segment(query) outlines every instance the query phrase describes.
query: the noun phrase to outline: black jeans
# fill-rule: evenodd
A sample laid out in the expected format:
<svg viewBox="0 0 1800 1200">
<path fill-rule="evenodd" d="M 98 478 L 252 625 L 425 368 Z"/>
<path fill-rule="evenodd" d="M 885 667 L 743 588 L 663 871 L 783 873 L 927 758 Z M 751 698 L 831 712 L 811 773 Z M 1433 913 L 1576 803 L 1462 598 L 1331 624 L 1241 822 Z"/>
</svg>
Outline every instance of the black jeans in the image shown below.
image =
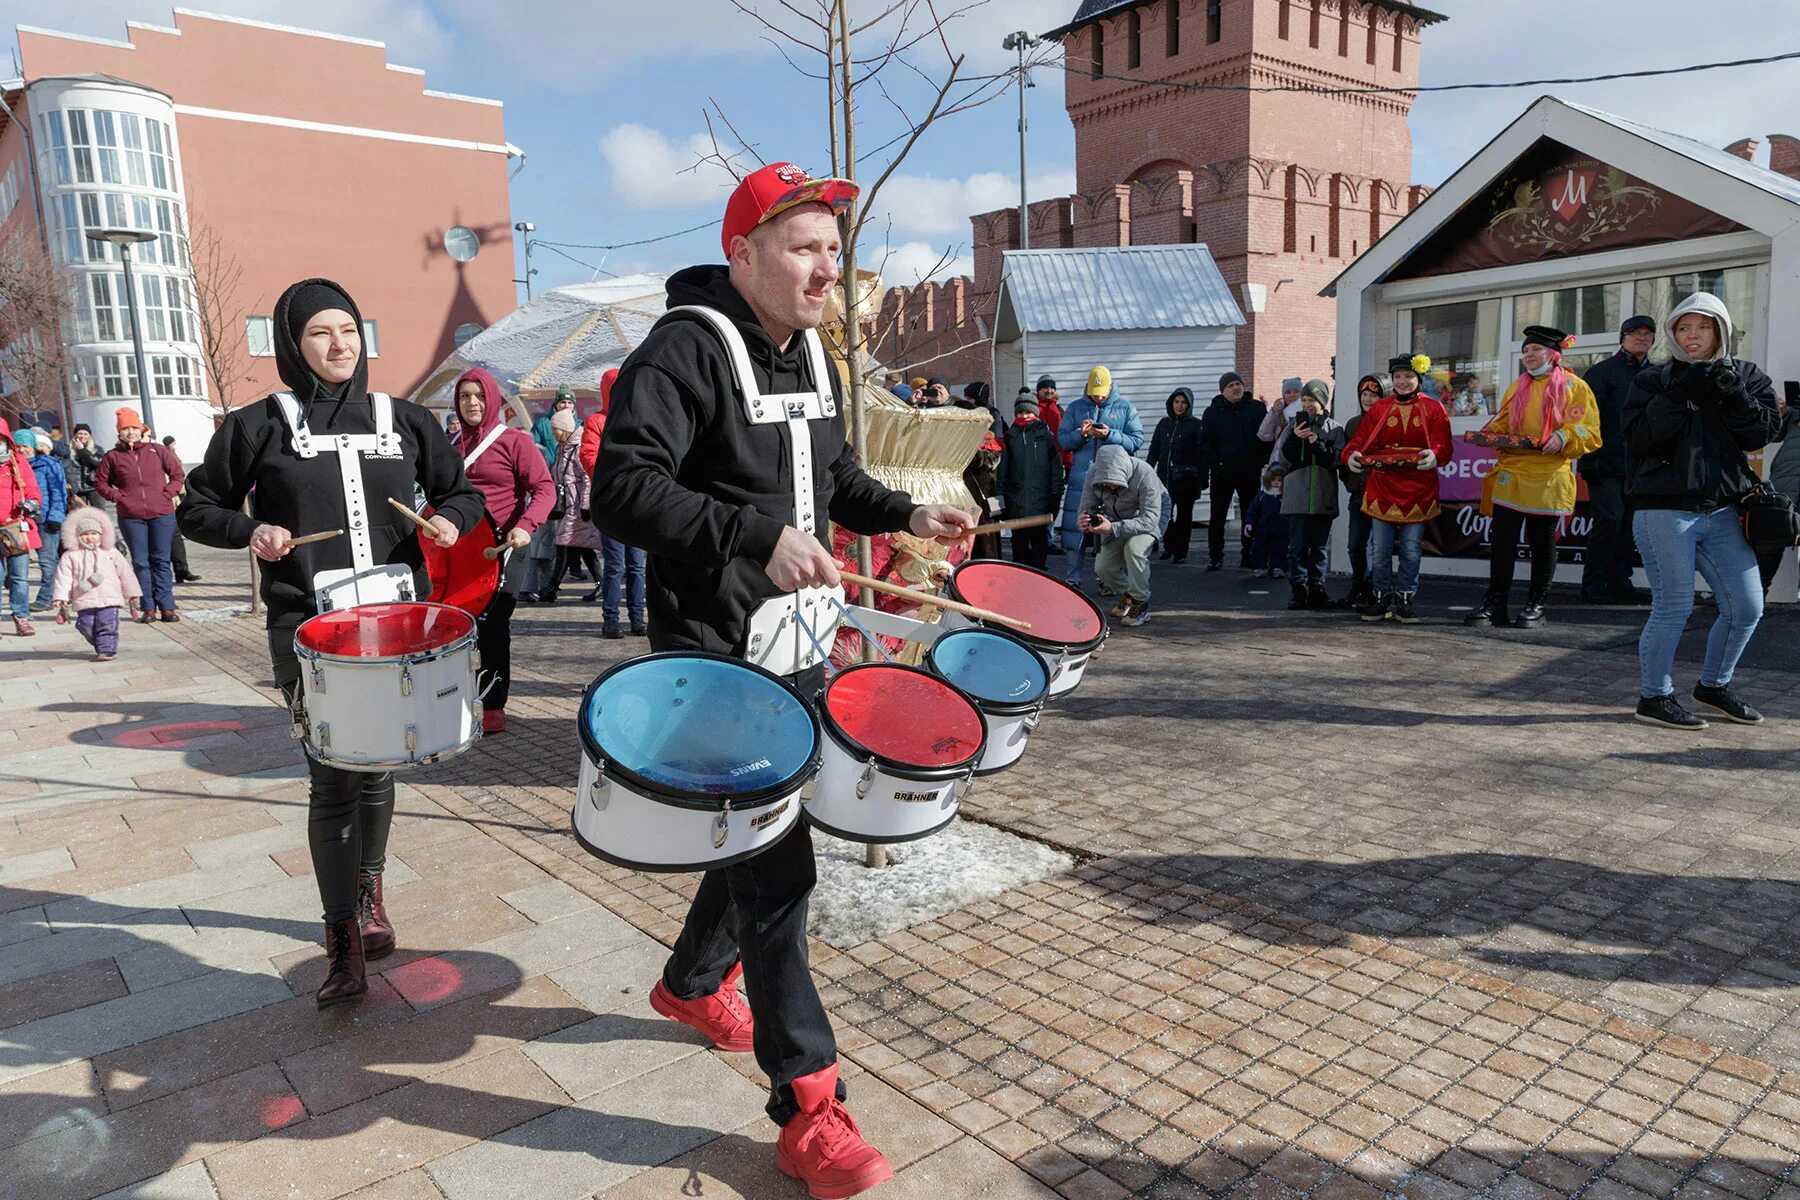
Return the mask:
<svg viewBox="0 0 1800 1200">
<path fill-rule="evenodd" d="M 1496 504 L 1493 510 L 1491 541 L 1489 598 L 1503 602 L 1513 581 L 1515 563 L 1522 531 L 1530 551 L 1530 594 L 1541 597 L 1547 593 L 1556 569 L 1556 528 L 1560 519 L 1557 515 L 1527 514 Z"/>
<path fill-rule="evenodd" d="M 1587 483 L 1592 523 L 1585 552 L 1581 587 L 1584 593 L 1593 595 L 1630 588 L 1635 544 L 1632 532 L 1632 507 L 1626 495 L 1623 478 L 1588 476 Z"/>
<path fill-rule="evenodd" d="M 1291 584 L 1297 588 L 1310 586 L 1323 587 L 1326 559 L 1331 527 L 1335 518 L 1331 515 L 1291 515 L 1286 518 L 1288 531 L 1287 567 Z"/>
<path fill-rule="evenodd" d="M 1172 517 L 1165 534 L 1164 547 L 1175 562 L 1184 561 L 1189 552 L 1193 522 L 1193 508 L 1203 489 L 1202 479 L 1196 471 L 1173 472 L 1168 488 L 1173 507 Z"/>
<path fill-rule="evenodd" d="M 310 779 L 308 829 L 311 855 L 326 923 L 355 918 L 359 872 L 380 873 L 383 869 L 394 804 L 394 781 L 391 773 L 351 772 L 320 763 L 309 755 L 307 761 Z M 292 709 L 298 702 L 300 669 L 293 642 L 294 624 L 269 629 L 268 634 L 274 677 Z"/>
<path fill-rule="evenodd" d="M 559 589 L 572 563 L 581 562 L 587 569 L 596 588 L 602 585 L 602 570 L 599 564 L 596 551 L 592 549 L 557 546 L 549 573 L 547 585 L 539 587 L 539 596 L 553 596 Z"/>
<path fill-rule="evenodd" d="M 1254 466 L 1247 472 L 1214 471 L 1211 483 L 1212 499 L 1208 529 L 1209 558 L 1211 562 L 1223 562 L 1225 527 L 1233 497 L 1237 498 L 1241 522 L 1261 485 L 1258 469 Z M 1241 533 L 1240 557 L 1243 564 L 1248 562 L 1250 550 L 1250 537 Z"/>
<path fill-rule="evenodd" d="M 1013 562 L 1043 569 L 1047 561 L 1050 533 L 1049 528 L 1015 529 L 1011 535 Z"/>
<path fill-rule="evenodd" d="M 493 598 L 487 610 L 477 618 L 476 629 L 480 664 L 477 683 L 484 709 L 504 709 L 508 697 L 510 684 L 510 622 L 517 606 L 517 594 L 509 592 L 499 592 Z"/>
<path fill-rule="evenodd" d="M 715 993 L 734 962 L 742 958 L 744 987 L 755 1022 L 754 1053 L 759 1066 L 772 1081 L 767 1113 L 783 1125 L 798 1111 L 791 1085 L 794 1080 L 823 1070 L 836 1062 L 835 1037 L 810 972 L 806 930 L 810 895 L 817 878 L 809 827 L 802 818 L 780 842 L 748 860 L 704 874 L 663 975 L 664 985 L 679 999 L 695 999 Z M 817 668 L 792 678 L 804 696 L 812 697 L 822 688 L 823 672 Z"/>
<path fill-rule="evenodd" d="M 1353 588 L 1359 589 L 1367 585 L 1369 580 L 1369 548 L 1373 525 L 1373 519 L 1363 512 L 1361 507 L 1363 495 L 1352 492 L 1348 498 L 1349 508 L 1347 534 L 1348 538 L 1347 550 L 1353 577 Z"/>
</svg>

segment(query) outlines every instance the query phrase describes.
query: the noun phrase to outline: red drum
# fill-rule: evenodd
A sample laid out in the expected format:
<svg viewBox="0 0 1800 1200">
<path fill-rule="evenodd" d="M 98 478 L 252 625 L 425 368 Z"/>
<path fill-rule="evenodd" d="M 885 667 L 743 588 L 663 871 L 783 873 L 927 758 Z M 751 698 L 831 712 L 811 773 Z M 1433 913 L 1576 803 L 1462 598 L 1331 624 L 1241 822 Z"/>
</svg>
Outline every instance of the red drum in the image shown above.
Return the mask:
<svg viewBox="0 0 1800 1200">
<path fill-rule="evenodd" d="M 432 584 L 431 602 L 453 606 L 477 617 L 487 610 L 500 586 L 503 560 L 499 555 L 489 559 L 484 552 L 500 545 L 498 531 L 490 516 L 484 512 L 474 528 L 461 536 L 451 549 L 441 549 L 420 530 L 417 535 L 423 554 L 423 561 Z M 434 510 L 428 505 L 423 514 L 428 518 Z"/>
<path fill-rule="evenodd" d="M 462 752 L 480 736 L 480 699 L 476 689 L 475 618 L 459 608 L 434 603 L 392 603 L 355 606 L 314 616 L 295 630 L 295 650 L 301 664 L 304 740 L 310 757 L 345 770 L 381 772 L 436 762 Z"/>
<path fill-rule="evenodd" d="M 946 611 L 940 623 L 947 629 L 975 625 L 1018 637 L 1040 655 L 1050 671 L 1049 696 L 1067 693 L 1078 685 L 1091 656 L 1099 650 L 1107 635 L 1106 619 L 1098 606 L 1081 591 L 1035 568 L 998 560 L 978 559 L 959 564 L 952 573 L 947 590 L 950 598 L 1031 623 L 1028 630 L 985 621 Z"/>
<path fill-rule="evenodd" d="M 813 797 L 803 802 L 809 821 L 831 835 L 868 843 L 890 843 L 916 839 L 937 831 L 953 819 L 986 745 L 986 725 L 975 702 L 948 681 L 912 667 L 880 663 L 858 665 L 838 673 L 827 686 L 818 709 L 825 735 Z"/>
</svg>

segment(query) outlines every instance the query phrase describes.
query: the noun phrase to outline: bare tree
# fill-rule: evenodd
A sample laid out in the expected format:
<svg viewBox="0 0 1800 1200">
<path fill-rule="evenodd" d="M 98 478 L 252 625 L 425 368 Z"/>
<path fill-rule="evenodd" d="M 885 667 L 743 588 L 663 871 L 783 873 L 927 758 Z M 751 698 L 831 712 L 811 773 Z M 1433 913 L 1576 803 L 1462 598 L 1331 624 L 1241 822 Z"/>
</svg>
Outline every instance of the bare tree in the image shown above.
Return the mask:
<svg viewBox="0 0 1800 1200">
<path fill-rule="evenodd" d="M 247 365 L 244 310 L 239 301 L 243 280 L 243 266 L 219 232 L 208 223 L 189 217 L 189 251 L 193 278 L 194 320 L 216 408 L 229 411 L 236 386 L 251 378 Z"/>
<path fill-rule="evenodd" d="M 63 409 L 69 361 L 63 336 L 74 311 L 74 284 L 69 274 L 52 260 L 35 233 L 20 223 L 0 239 L 0 379 L 17 409 Z"/>
</svg>

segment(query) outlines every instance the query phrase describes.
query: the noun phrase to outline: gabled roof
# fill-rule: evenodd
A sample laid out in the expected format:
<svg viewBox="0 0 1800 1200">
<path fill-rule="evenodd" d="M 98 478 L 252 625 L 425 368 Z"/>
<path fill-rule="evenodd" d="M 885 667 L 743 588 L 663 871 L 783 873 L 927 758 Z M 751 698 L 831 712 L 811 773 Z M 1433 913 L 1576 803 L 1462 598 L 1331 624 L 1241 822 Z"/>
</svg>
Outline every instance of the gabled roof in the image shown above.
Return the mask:
<svg viewBox="0 0 1800 1200">
<path fill-rule="evenodd" d="M 1074 16 L 1064 25 L 1043 34 L 1046 38 L 1057 37 L 1107 16 L 1149 3 L 1153 0 L 1083 0 Z M 1445 15 L 1421 8 L 1407 0 L 1367 0 L 1375 5 L 1393 12 L 1406 13 L 1424 26 L 1448 19 Z"/>
<path fill-rule="evenodd" d="M 1005 251 L 995 339 L 1012 340 L 1005 333 L 1020 329 L 1032 333 L 1083 331 L 1193 328 L 1244 325 L 1245 319 L 1205 244 L 1170 245 Z"/>
<path fill-rule="evenodd" d="M 1713 146 L 1548 94 L 1536 100 L 1319 293 L 1334 297 L 1342 286 L 1364 287 L 1382 280 L 1541 138 L 1549 138 L 1591 155 L 1768 236 L 1800 224 L 1800 181 L 1775 173 Z"/>
</svg>

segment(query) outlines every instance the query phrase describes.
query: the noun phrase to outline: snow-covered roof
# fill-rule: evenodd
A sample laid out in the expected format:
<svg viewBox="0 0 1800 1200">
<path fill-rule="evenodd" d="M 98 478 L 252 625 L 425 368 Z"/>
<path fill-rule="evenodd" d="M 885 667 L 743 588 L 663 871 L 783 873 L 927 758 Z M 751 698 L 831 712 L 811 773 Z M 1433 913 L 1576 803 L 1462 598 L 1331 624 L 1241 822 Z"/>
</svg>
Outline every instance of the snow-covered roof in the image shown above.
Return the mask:
<svg viewBox="0 0 1800 1200">
<path fill-rule="evenodd" d="M 1020 329 L 1030 332 L 1216 327 L 1245 324 L 1245 319 L 1205 244 L 1201 244 L 1005 251 L 996 335 L 1006 341 L 1005 330 Z"/>
<path fill-rule="evenodd" d="M 1720 148 L 1572 101 L 1557 99 L 1557 103 L 1586 114 L 1683 156 L 1789 201 L 1800 204 L 1800 181 L 1767 169 Z"/>
</svg>

